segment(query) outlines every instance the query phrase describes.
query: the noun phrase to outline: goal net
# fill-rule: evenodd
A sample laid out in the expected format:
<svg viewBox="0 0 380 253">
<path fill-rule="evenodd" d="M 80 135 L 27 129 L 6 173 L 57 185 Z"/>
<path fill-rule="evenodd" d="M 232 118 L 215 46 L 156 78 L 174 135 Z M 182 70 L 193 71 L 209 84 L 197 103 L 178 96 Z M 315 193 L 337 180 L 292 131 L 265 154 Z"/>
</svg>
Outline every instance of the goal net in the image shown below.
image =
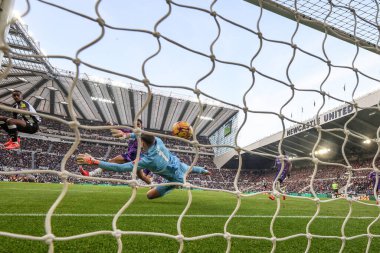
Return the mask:
<svg viewBox="0 0 380 253">
<path fill-rule="evenodd" d="M 178 243 L 178 252 L 187 251 L 187 243 L 212 238 L 221 238 L 223 251 L 234 252 L 234 241 L 243 240 L 269 243 L 270 252 L 277 252 L 279 243 L 299 238 L 306 239 L 301 251 L 310 252 L 318 239 L 330 240 L 339 245 L 339 252 L 349 249 L 349 242 L 365 238 L 365 252 L 374 251 L 374 243 L 380 236 L 375 228 L 380 218 L 379 205 L 374 201 L 360 200 L 354 192 L 363 186 L 376 201 L 379 182 L 380 123 L 378 119 L 380 111 L 379 87 L 379 1 L 261 1 L 249 0 L 240 2 L 224 0 L 204 1 L 91 1 L 79 4 L 73 2 L 45 1 L 17 2 L 21 19 L 42 27 L 36 35 L 41 41 L 41 47 L 55 44 L 44 53 L 33 38 L 27 38 L 36 45 L 21 45 L 15 50 L 15 41 L 5 40 L 1 47 L 3 54 L 0 98 L 5 99 L 11 92 L 31 79 L 36 81 L 26 95 L 45 86 L 51 80 L 64 75 L 68 89 L 56 95 L 54 88 L 47 89 L 44 97 L 35 96 L 31 99 L 38 108 L 47 105 L 51 113 L 37 113 L 44 119 L 62 125 L 72 134 L 72 144 L 59 163 L 60 170 L 41 169 L 33 166 L 25 170 L 0 170 L 0 176 L 6 176 L 38 174 L 56 178 L 64 186 L 44 217 L 44 235 L 38 236 L 14 232 L 0 231 L 0 237 L 47 242 L 50 253 L 55 251 L 57 242 L 107 235 L 117 240 L 117 252 L 128 251 L 128 242 L 124 239 L 133 236 L 147 236 L 164 238 Z M 138 160 L 141 156 L 141 133 L 147 133 L 190 146 L 194 155 L 190 157 L 191 168 L 197 165 L 208 149 L 213 148 L 218 169 L 211 168 L 211 178 L 194 178 L 187 174 L 183 184 L 156 182 L 151 186 L 176 185 L 186 190 L 186 202 L 175 223 L 175 233 L 143 231 L 138 228 L 124 229 L 118 221 L 134 206 L 138 190 L 151 188 L 137 179 L 137 162 L 129 179 L 122 176 L 84 177 L 71 168 L 74 156 L 87 150 L 82 138 L 95 138 L 93 132 L 125 127 L 138 135 Z M 65 236 L 55 234 L 52 220 L 57 213 L 57 209 L 68 195 L 70 183 L 76 180 L 130 185 L 132 193 L 112 218 L 112 224 L 102 230 Z M 179 109 L 148 117 L 147 111 L 163 105 L 151 103 L 155 90 L 182 94 L 196 102 L 197 106 L 192 113 L 194 133 L 193 139 L 185 140 L 164 132 L 142 130 L 137 127 L 137 118 L 154 125 L 159 117 L 167 117 L 162 126 L 169 125 L 174 114 L 180 114 Z M 127 90 L 125 83 L 137 83 L 143 94 L 138 112 L 129 117 L 125 114 L 100 115 L 103 123 L 98 126 L 78 120 L 85 118 L 88 105 L 75 94 L 87 91 L 79 88 L 78 83 L 97 85 L 94 75 L 108 82 L 95 94 L 89 98 L 103 102 L 94 109 L 101 111 L 103 106 L 121 111 L 117 106 L 130 107 L 134 104 L 114 105 L 110 99 L 99 95 L 110 85 L 118 85 Z M 193 236 L 184 233 L 184 222 L 193 203 L 194 188 L 207 193 L 222 192 L 234 198 L 234 208 L 227 216 L 220 231 Z M 274 206 L 267 229 L 269 234 L 262 236 L 255 232 L 248 234 L 229 230 L 232 224 L 241 211 L 243 201 L 264 195 L 274 195 Z M 276 230 L 276 224 L 291 207 L 283 204 L 282 196 L 296 200 L 307 200 L 313 211 L 304 224 L 304 229 L 284 236 Z M 339 223 L 339 236 L 313 232 L 312 228 L 318 218 L 337 219 L 326 215 L 320 215 L 323 204 L 343 202 L 345 207 L 343 222 Z M 366 229 L 357 234 L 347 233 L 347 228 L 355 218 L 355 208 L 364 207 L 372 212 Z M 297 175 L 286 180 L 287 190 L 278 188 L 278 182 L 285 167 L 285 152 L 293 165 L 292 174 Z M 218 122 L 224 134 L 208 145 L 199 140 L 201 133 L 208 137 L 216 132 L 204 130 Z M 3 38 L 7 37 L 7 28 L 13 25 L 25 30 L 18 18 L 2 18 Z M 214 119 L 206 118 L 209 102 L 232 110 L 230 115 L 223 115 L 223 110 L 213 112 Z M 0 105 L 1 113 L 26 113 L 10 106 L 12 100 Z M 21 62 L 29 64 L 44 62 L 44 69 L 28 72 Z M 330 186 L 335 180 L 340 183 L 334 198 L 325 198 L 319 193 L 332 193 Z M 239 118 L 232 123 L 224 121 L 230 119 L 234 111 L 239 111 Z M 268 177 L 257 175 L 257 168 L 266 172 L 272 170 Z M 281 164 L 279 171 L 270 164 L 277 158 Z M 65 119 L 54 114 L 57 110 L 67 113 Z M 103 158 L 107 157 L 112 148 L 105 148 Z M 119 121 L 117 125 L 107 125 L 106 121 Z M 260 207 L 252 206 L 250 208 L 260 214 Z M 123 91 L 112 96 L 129 96 Z M 367 175 L 375 171 L 375 176 L 370 180 Z M 29 46 L 33 46 L 34 51 L 25 50 Z M 10 152 L 14 158 L 20 153 Z M 254 250 L 261 246 L 253 243 Z M 37 80 L 36 73 L 44 78 Z M 95 140 L 88 145 L 98 145 Z"/>
</svg>

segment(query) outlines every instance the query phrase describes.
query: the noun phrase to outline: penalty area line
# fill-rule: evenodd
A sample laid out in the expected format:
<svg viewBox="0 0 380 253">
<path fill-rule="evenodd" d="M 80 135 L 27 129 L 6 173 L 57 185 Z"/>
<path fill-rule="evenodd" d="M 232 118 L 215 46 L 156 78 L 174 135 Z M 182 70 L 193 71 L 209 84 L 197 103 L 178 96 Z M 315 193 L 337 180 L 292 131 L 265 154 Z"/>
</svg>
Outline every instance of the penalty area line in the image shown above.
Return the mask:
<svg viewBox="0 0 380 253">
<path fill-rule="evenodd" d="M 60 214 L 53 214 L 54 217 L 114 217 L 116 214 L 84 214 L 64 213 Z M 0 213 L 0 217 L 44 217 L 47 215 L 43 213 Z M 121 217 L 178 217 L 181 215 L 173 214 L 122 214 Z M 231 215 L 185 215 L 186 218 L 229 218 Z M 273 218 L 273 216 L 269 215 L 235 215 L 234 218 Z M 284 216 L 277 216 L 277 218 L 300 219 L 310 219 L 314 216 L 305 216 L 289 215 Z M 318 216 L 315 218 L 326 219 L 345 219 L 347 216 Z M 350 219 L 374 219 L 378 217 L 365 216 L 363 217 L 350 217 Z"/>
</svg>

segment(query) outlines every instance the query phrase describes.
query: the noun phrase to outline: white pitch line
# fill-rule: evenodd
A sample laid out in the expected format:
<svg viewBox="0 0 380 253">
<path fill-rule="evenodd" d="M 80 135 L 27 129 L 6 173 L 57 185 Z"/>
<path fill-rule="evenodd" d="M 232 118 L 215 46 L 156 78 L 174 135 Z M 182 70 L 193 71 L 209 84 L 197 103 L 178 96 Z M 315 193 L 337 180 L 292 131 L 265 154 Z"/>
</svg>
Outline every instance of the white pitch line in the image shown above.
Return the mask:
<svg viewBox="0 0 380 253">
<path fill-rule="evenodd" d="M 54 217 L 114 217 L 116 214 L 73 214 L 68 213 L 64 214 L 53 214 Z M 47 215 L 43 213 L 20 213 L 16 214 L 12 213 L 0 213 L 0 217 L 44 217 Z M 127 217 L 180 217 L 176 214 L 124 214 L 120 216 Z M 186 218 L 226 218 L 230 217 L 230 215 L 185 215 Z M 269 215 L 235 215 L 234 218 L 273 218 L 273 216 Z M 310 219 L 314 216 L 300 216 L 292 215 L 294 216 L 288 215 L 290 216 L 277 216 L 277 218 L 303 219 Z M 326 219 L 345 219 L 347 216 L 317 216 L 317 218 Z M 352 217 L 349 219 L 374 219 L 377 217 L 365 216 L 363 217 Z"/>
</svg>

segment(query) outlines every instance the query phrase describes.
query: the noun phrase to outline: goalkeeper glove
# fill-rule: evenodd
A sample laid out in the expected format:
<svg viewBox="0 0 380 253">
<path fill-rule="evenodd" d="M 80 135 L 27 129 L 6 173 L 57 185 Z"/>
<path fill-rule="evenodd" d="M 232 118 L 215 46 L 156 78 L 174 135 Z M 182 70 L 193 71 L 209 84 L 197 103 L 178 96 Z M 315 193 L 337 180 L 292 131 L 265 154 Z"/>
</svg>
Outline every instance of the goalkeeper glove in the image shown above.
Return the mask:
<svg viewBox="0 0 380 253">
<path fill-rule="evenodd" d="M 122 131 L 118 129 L 111 129 L 112 136 L 116 138 L 122 139 L 129 138 L 129 134 Z"/>
<path fill-rule="evenodd" d="M 79 164 L 96 165 L 97 165 L 101 162 L 97 160 L 90 155 L 86 153 L 87 154 L 79 154 L 76 159 L 77 163 Z"/>
</svg>

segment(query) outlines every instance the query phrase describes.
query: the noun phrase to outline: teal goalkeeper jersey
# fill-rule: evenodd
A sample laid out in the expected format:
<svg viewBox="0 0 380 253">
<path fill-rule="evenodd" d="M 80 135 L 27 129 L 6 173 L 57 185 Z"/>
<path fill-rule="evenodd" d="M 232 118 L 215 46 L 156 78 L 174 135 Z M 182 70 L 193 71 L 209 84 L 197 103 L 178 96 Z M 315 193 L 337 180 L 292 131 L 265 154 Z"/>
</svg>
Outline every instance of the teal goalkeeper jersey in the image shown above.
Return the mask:
<svg viewBox="0 0 380 253">
<path fill-rule="evenodd" d="M 172 154 L 166 147 L 161 139 L 155 136 L 155 142 L 145 153 L 141 155 L 141 159 L 138 163 L 138 170 L 143 169 L 148 169 L 154 173 L 159 175 L 171 182 L 183 182 L 184 176 L 189 168 L 187 164 L 181 162 L 178 157 Z M 130 162 L 122 164 L 118 164 L 101 161 L 99 167 L 103 169 L 108 170 L 120 172 L 129 171 L 129 172 L 133 170 L 134 162 Z M 209 172 L 202 167 L 193 166 L 192 172 L 202 174 Z M 132 133 L 131 138 L 136 137 Z"/>
</svg>

